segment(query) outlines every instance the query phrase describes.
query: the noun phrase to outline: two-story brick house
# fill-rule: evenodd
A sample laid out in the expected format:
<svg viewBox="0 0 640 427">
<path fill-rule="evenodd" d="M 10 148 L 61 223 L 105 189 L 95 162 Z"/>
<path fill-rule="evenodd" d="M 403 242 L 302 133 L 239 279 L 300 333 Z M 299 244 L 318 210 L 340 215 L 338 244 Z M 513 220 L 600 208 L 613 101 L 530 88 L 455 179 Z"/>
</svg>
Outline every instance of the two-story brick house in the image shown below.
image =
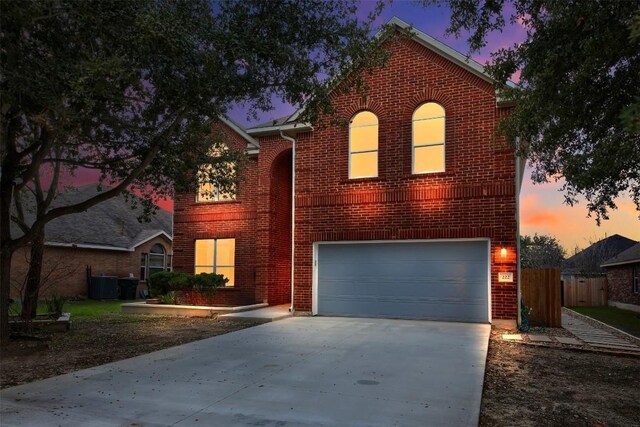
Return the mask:
<svg viewBox="0 0 640 427">
<path fill-rule="evenodd" d="M 513 150 L 493 138 L 497 120 L 509 114 L 510 107 L 501 104 L 494 85 L 481 66 L 415 29 L 411 35 L 396 34 L 382 43 L 391 51 L 386 65 L 364 76 L 369 88 L 367 95 L 334 92 L 333 103 L 339 116 L 348 120 L 350 125 L 317 127 L 296 121 L 297 115 L 247 130 L 223 118 L 220 124 L 229 136 L 229 146 L 245 149 L 249 160 L 244 179 L 233 200 L 221 195 L 204 199 L 193 194 L 178 194 L 175 199 L 174 230 L 174 270 L 188 272 L 215 271 L 230 277 L 229 287 L 218 291 L 216 304 L 289 303 L 295 312 L 323 315 L 370 316 L 484 322 L 517 318 L 517 205 L 521 168 Z M 391 23 L 405 29 L 407 25 L 395 18 Z"/>
</svg>

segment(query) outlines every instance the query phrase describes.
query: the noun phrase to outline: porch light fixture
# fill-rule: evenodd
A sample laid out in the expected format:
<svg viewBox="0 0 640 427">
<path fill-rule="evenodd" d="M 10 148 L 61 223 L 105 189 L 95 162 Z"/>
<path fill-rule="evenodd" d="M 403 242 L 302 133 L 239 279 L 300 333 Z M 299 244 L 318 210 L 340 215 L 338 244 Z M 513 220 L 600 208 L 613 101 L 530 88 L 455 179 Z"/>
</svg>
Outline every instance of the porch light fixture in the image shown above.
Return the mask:
<svg viewBox="0 0 640 427">
<path fill-rule="evenodd" d="M 502 245 L 501 244 L 500 254 L 501 258 L 506 258 L 507 256 L 507 248 Z"/>
</svg>

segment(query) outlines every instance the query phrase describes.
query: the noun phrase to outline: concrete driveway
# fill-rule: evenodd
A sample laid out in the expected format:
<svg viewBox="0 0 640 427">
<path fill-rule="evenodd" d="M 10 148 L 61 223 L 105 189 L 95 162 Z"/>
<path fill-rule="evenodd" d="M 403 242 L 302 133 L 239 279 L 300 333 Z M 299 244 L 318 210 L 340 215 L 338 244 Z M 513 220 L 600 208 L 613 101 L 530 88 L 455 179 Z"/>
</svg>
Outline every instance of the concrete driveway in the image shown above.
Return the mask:
<svg viewBox="0 0 640 427">
<path fill-rule="evenodd" d="M 169 349 L 25 385 L 2 390 L 0 419 L 3 426 L 149 426 L 153 425 L 202 426 L 302 426 L 327 425 L 350 426 L 477 426 L 490 325 L 379 319 L 294 317 Z"/>
</svg>

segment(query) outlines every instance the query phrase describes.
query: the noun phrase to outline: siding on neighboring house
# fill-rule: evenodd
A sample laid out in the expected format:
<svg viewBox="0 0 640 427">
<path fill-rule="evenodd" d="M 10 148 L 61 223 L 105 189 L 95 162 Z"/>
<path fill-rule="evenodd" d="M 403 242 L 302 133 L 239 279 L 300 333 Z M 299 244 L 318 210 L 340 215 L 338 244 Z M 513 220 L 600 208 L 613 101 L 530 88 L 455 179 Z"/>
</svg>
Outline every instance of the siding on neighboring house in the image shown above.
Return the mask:
<svg viewBox="0 0 640 427">
<path fill-rule="evenodd" d="M 94 276 L 101 275 L 123 277 L 128 277 L 130 273 L 139 279 L 141 263 L 141 253 L 148 253 L 153 245 L 160 244 L 164 247 L 167 255 L 171 255 L 171 242 L 163 236 L 158 236 L 137 247 L 134 252 L 80 248 L 45 246 L 42 279 L 42 286 L 39 296 L 46 297 L 54 294 L 69 297 L 86 297 L 88 293 L 88 287 L 86 277 L 86 269 L 89 265 Z M 29 248 L 22 248 L 15 253 L 12 259 L 12 271 L 11 298 L 18 298 L 29 266 Z M 138 290 L 146 289 L 145 283 L 139 283 Z"/>
<path fill-rule="evenodd" d="M 640 306 L 640 293 L 633 291 L 633 264 L 626 264 L 624 265 L 606 267 L 608 286 L 608 297 L 610 301 L 627 304 L 631 304 Z M 640 263 L 635 264 L 636 271 L 640 271 Z"/>
</svg>

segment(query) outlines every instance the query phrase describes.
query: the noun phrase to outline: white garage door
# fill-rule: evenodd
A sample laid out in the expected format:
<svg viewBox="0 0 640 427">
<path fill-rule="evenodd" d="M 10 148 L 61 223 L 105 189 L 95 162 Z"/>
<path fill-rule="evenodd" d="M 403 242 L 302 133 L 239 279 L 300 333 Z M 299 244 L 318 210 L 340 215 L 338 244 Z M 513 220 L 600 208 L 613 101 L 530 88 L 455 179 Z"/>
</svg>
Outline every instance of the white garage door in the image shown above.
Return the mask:
<svg viewBox="0 0 640 427">
<path fill-rule="evenodd" d="M 315 289 L 315 313 L 321 315 L 404 318 L 472 322 L 489 322 L 488 241 L 446 241 L 442 242 L 323 243 L 317 244 L 317 281 Z"/>
</svg>

